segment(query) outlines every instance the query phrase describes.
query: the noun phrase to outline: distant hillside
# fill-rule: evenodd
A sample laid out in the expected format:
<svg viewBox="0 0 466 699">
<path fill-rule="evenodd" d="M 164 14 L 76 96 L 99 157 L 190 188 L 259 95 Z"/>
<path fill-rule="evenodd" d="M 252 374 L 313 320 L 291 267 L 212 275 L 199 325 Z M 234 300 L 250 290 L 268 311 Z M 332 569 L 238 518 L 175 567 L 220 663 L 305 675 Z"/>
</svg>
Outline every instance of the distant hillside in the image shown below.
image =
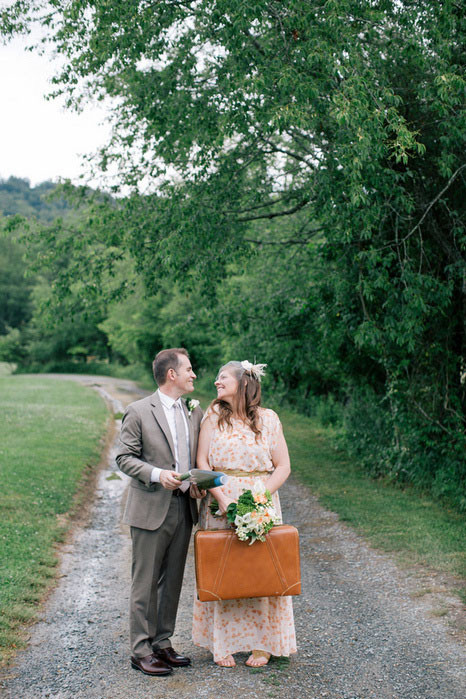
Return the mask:
<svg viewBox="0 0 466 699">
<path fill-rule="evenodd" d="M 27 179 L 11 177 L 7 180 L 0 180 L 0 213 L 5 216 L 18 214 L 29 217 L 34 216 L 43 221 L 50 221 L 58 216 L 62 216 L 69 208 L 65 201 L 61 198 L 54 198 L 50 199 L 50 195 L 56 187 L 55 183 L 48 181 L 32 187 Z"/>
</svg>

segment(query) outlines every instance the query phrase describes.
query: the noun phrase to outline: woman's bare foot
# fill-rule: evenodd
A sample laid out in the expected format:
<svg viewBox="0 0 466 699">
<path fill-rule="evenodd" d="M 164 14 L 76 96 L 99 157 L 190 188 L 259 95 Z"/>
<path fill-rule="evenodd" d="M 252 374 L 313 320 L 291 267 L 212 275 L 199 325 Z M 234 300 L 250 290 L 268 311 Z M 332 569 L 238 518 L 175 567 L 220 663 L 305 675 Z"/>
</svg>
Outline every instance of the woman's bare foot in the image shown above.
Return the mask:
<svg viewBox="0 0 466 699">
<path fill-rule="evenodd" d="M 271 654 L 265 651 L 259 650 L 253 650 L 250 656 L 245 664 L 250 667 L 262 667 L 266 665 L 269 661 Z"/>
<path fill-rule="evenodd" d="M 229 655 L 219 660 L 214 661 L 218 666 L 223 667 L 235 667 L 236 664 L 234 659 L 232 655 Z"/>
</svg>

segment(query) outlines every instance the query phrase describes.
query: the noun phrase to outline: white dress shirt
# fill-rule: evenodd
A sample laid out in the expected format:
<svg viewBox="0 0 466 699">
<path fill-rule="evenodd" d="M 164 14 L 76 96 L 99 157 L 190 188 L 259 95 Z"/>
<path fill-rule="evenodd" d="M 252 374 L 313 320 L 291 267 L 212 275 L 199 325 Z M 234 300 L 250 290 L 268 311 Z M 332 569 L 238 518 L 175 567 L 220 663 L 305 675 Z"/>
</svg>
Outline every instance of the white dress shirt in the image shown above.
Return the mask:
<svg viewBox="0 0 466 699">
<path fill-rule="evenodd" d="M 189 430 L 185 412 L 182 406 L 182 401 L 179 397 L 175 402 L 175 400 L 158 389 L 157 392 L 161 402 L 168 424 L 172 437 L 175 448 L 176 465 L 176 472 L 180 472 L 179 468 L 178 445 L 175 418 L 175 409 L 174 404 L 176 403 L 181 406 L 181 413 L 185 424 L 186 436 L 188 455 L 190 455 L 189 434 Z M 154 466 L 151 475 L 151 482 L 160 482 L 160 474 L 162 469 Z M 182 485 L 190 486 L 188 483 Z"/>
</svg>

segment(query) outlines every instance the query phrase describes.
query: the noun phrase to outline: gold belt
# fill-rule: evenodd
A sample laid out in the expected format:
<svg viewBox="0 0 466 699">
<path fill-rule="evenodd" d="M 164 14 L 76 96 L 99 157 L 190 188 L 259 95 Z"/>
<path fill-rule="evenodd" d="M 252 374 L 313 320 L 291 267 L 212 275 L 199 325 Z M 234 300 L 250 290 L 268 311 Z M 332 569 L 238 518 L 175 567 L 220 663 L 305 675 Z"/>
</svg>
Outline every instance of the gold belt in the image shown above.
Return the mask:
<svg viewBox="0 0 466 699">
<path fill-rule="evenodd" d="M 267 471 L 252 471 L 248 472 L 237 469 L 227 470 L 229 469 L 217 469 L 226 475 L 231 476 L 241 477 L 258 476 L 263 476 L 270 475 L 271 472 Z M 214 468 L 213 471 L 217 471 Z"/>
</svg>

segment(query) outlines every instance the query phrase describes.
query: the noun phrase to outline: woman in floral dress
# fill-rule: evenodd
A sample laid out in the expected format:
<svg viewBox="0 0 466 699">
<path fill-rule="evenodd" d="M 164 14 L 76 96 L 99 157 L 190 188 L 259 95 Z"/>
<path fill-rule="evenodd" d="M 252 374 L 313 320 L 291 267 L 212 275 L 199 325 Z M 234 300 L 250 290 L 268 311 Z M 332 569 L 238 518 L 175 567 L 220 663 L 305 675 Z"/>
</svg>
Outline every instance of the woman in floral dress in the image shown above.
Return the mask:
<svg viewBox="0 0 466 699">
<path fill-rule="evenodd" d="M 216 381 L 217 397 L 206 412 L 201 429 L 197 457 L 197 468 L 222 471 L 229 476 L 228 484 L 211 490 L 201 502 L 199 525 L 203 529 L 229 528 L 225 514 L 228 504 L 236 502 L 242 491 L 252 488 L 259 478 L 270 492 L 277 514 L 281 516 L 278 488 L 284 483 L 290 472 L 288 451 L 279 419 L 274 411 L 260 407 L 260 380 L 265 365 L 253 365 L 246 361 L 242 362 L 232 361 L 221 368 Z M 271 655 L 288 656 L 296 651 L 295 632 L 291 597 L 278 597 L 202 602 L 195 600 L 193 615 L 193 642 L 211 651 L 215 662 L 221 667 L 234 667 L 233 654 L 237 652 L 251 652 L 246 665 L 259 668 L 267 663 Z M 213 498 L 217 500 L 222 517 L 212 517 L 209 506 Z"/>
</svg>

